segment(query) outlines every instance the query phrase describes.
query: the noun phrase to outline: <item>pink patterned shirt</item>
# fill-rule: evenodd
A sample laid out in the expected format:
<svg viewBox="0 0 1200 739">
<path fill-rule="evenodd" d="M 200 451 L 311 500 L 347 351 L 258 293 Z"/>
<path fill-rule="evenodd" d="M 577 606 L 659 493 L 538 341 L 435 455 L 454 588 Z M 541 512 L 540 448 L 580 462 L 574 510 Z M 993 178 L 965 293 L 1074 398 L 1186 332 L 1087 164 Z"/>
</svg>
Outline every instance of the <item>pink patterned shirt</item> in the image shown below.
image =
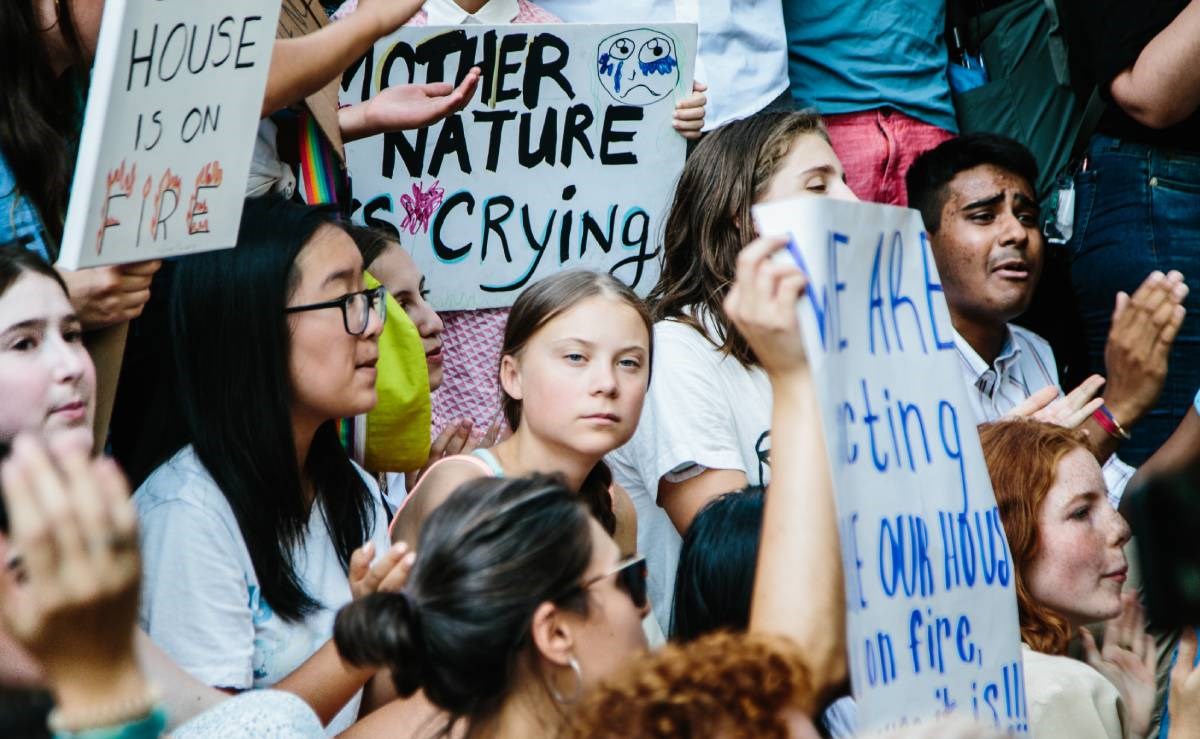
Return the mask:
<svg viewBox="0 0 1200 739">
<path fill-rule="evenodd" d="M 445 326 L 443 336 L 443 383 L 432 395 L 432 423 L 434 436 L 451 423 L 461 418 L 472 419 L 476 435 L 484 433 L 493 422 L 499 420 L 503 428 L 508 429 L 500 410 L 500 391 L 498 376 L 502 342 L 509 309 L 501 308 L 465 311 L 447 311 L 440 314 Z M 526 0 L 490 0 L 475 15 L 465 12 L 451 0 L 426 0 L 425 5 L 405 25 L 413 26 L 461 24 L 559 23 L 561 19 Z M 336 20 L 356 10 L 358 0 L 346 0 L 331 17 Z"/>
</svg>

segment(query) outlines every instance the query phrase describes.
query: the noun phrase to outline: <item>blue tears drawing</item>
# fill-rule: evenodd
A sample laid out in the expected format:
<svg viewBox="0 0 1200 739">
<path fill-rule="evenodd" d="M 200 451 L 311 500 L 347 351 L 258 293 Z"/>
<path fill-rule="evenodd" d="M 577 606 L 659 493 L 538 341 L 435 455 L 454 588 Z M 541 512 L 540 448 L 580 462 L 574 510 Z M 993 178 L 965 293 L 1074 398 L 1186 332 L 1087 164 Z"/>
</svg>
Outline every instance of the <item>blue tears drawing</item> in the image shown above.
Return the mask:
<svg viewBox="0 0 1200 739">
<path fill-rule="evenodd" d="M 607 37 L 600 42 L 597 53 L 598 75 L 601 83 L 610 96 L 620 104 L 642 107 L 666 99 L 679 83 L 680 73 L 677 50 L 672 39 L 660 32 L 645 27 L 620 32 Z"/>
</svg>

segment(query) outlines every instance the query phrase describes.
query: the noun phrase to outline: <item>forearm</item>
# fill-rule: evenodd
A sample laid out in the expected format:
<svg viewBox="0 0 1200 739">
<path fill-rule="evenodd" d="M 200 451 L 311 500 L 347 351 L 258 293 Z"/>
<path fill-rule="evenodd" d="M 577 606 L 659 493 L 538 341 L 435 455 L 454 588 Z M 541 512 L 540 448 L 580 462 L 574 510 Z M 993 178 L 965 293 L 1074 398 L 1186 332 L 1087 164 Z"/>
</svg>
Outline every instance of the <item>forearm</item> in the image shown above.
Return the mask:
<svg viewBox="0 0 1200 739">
<path fill-rule="evenodd" d="M 293 38 L 275 40 L 262 112 L 263 117 L 295 103 L 320 90 L 339 76 L 356 59 L 364 54 L 383 33 L 375 14 L 355 12 L 339 22 L 326 26 L 313 33 Z"/>
<path fill-rule="evenodd" d="M 338 110 L 339 127 L 343 141 L 348 142 L 356 140 L 380 133 L 380 131 L 374 130 L 368 123 L 366 113 L 367 102 L 358 103 Z"/>
<path fill-rule="evenodd" d="M 367 682 L 377 670 L 373 668 L 357 668 L 342 659 L 331 639 L 299 667 L 275 685 L 275 689 L 293 693 L 308 703 L 324 724 L 328 724 L 347 703 Z"/>
<path fill-rule="evenodd" d="M 135 635 L 135 651 L 141 668 L 155 687 L 160 691 L 162 701 L 168 715 L 168 730 L 173 729 L 224 700 L 228 695 L 197 680 L 183 670 L 139 628 Z"/>
<path fill-rule="evenodd" d="M 763 526 L 750 621 L 751 630 L 784 634 L 797 642 L 811 669 L 817 694 L 824 694 L 846 681 L 845 616 L 842 573 L 831 472 L 825 450 L 820 411 L 808 369 L 773 383 L 774 403 L 772 418 L 772 479 L 766 497 Z"/>
<path fill-rule="evenodd" d="M 1164 128 L 1184 120 L 1200 107 L 1200 65 L 1196 64 L 1200 56 L 1200 0 L 1192 0 L 1181 13 L 1145 46 L 1132 67 L 1119 74 L 1110 85 L 1113 98 L 1125 112 L 1142 124 L 1154 128 Z"/>
</svg>

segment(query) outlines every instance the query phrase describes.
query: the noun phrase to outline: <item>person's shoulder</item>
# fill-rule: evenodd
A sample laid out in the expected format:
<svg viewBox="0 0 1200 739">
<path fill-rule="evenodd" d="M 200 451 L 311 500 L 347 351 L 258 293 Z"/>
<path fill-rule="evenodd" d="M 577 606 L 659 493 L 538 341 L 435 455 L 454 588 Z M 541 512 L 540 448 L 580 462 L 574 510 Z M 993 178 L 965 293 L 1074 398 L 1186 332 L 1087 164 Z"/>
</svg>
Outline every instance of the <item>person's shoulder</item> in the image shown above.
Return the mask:
<svg viewBox="0 0 1200 739">
<path fill-rule="evenodd" d="M 435 500 L 439 504 L 463 483 L 492 475 L 485 462 L 471 455 L 456 455 L 444 459 L 433 465 L 420 479 L 410 495 L 414 503 L 419 500 L 426 502 Z"/>
<path fill-rule="evenodd" d="M 139 509 L 156 504 L 174 501 L 186 502 L 202 506 L 218 502 L 225 504 L 225 499 L 216 483 L 191 445 L 182 448 L 153 471 L 134 493 L 133 500 Z"/>
<path fill-rule="evenodd" d="M 1057 701 L 1072 702 L 1089 700 L 1096 705 L 1115 703 L 1119 695 L 1115 687 L 1097 670 L 1084 662 L 1069 657 L 1041 653 L 1025 647 L 1022 651 L 1025 675 L 1030 699 L 1035 703 L 1043 705 Z"/>
</svg>

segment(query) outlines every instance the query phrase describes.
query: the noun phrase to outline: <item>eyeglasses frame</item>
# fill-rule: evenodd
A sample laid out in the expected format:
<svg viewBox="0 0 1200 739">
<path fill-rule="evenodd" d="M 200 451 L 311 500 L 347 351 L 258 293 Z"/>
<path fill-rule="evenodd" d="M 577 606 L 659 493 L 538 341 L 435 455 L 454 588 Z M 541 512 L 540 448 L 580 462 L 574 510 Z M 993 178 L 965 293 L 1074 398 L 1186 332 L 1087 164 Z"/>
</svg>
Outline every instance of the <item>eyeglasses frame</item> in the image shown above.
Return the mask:
<svg viewBox="0 0 1200 739">
<path fill-rule="evenodd" d="M 350 336 L 360 336 L 365 333 L 370 322 L 370 314 L 373 302 L 370 297 L 374 294 L 376 310 L 380 317 L 381 323 L 386 323 L 386 302 L 387 292 L 385 286 L 381 285 L 376 287 L 345 294 L 336 299 L 315 303 L 296 306 L 285 307 L 284 313 L 289 314 L 337 307 L 341 309 L 344 329 Z M 362 329 L 358 332 L 350 331 L 348 317 L 348 307 L 350 300 L 359 295 L 364 295 L 368 297 L 367 308 L 367 318 Z"/>
</svg>

